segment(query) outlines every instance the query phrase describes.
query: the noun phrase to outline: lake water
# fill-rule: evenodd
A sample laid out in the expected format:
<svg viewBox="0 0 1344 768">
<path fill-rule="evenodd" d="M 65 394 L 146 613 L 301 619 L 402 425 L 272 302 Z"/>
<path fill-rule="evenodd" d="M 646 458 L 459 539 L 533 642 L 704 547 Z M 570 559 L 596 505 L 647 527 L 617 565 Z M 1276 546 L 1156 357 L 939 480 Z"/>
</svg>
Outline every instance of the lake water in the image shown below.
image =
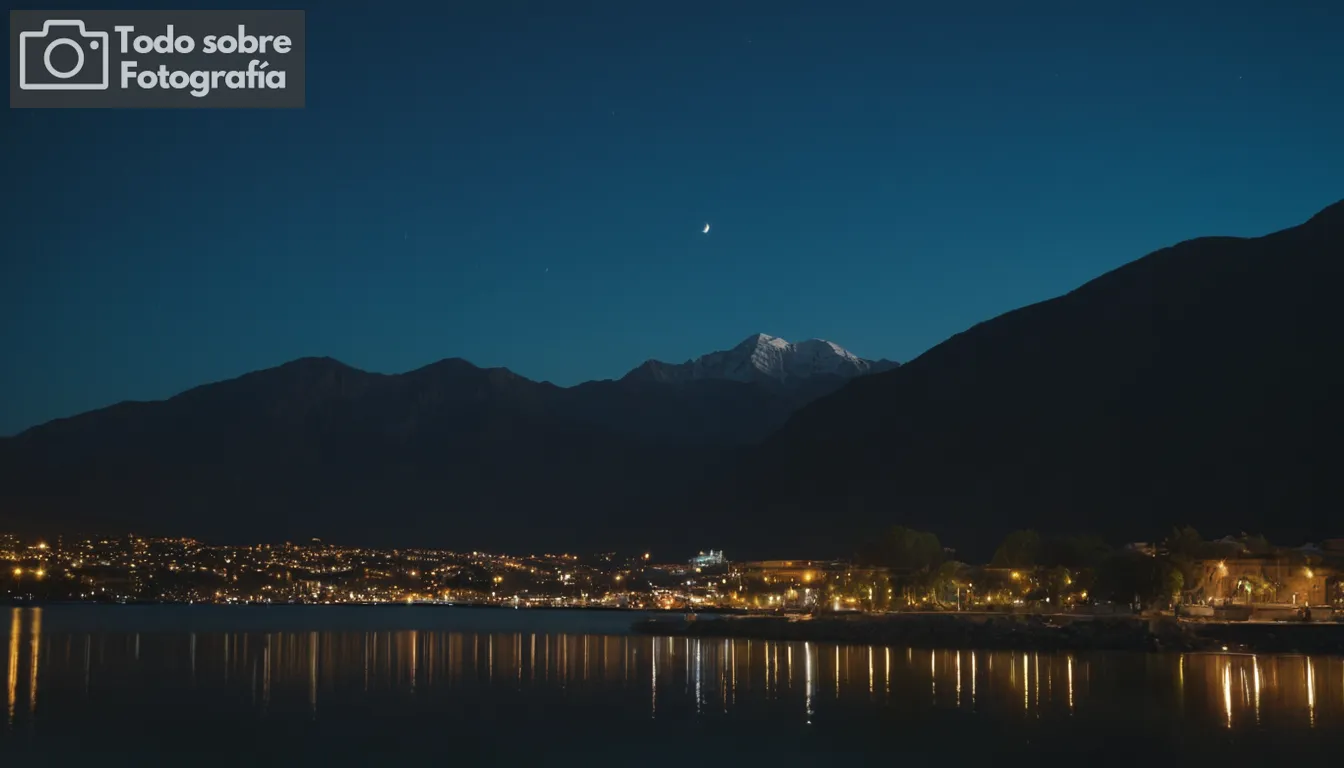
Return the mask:
<svg viewBox="0 0 1344 768">
<path fill-rule="evenodd" d="M 953 651 L 799 643 L 652 638 L 626 632 L 639 614 L 418 607 L 292 607 L 54 606 L 0 609 L 7 700 L 0 740 L 0 765 L 515 765 L 865 765 L 933 758 L 949 765 L 1017 758 L 1039 764 L 1164 764 L 1296 759 L 1344 761 L 1344 660 L 1337 657 L 1220 655 L 1064 654 Z"/>
</svg>

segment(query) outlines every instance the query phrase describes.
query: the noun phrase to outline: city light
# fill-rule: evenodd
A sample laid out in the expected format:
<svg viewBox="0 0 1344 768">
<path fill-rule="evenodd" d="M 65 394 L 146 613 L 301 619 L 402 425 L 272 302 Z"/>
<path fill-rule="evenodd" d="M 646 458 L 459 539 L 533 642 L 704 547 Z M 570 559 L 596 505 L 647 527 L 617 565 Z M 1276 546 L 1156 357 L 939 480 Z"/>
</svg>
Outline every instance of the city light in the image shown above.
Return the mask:
<svg viewBox="0 0 1344 768">
<path fill-rule="evenodd" d="M 678 563 L 651 565 L 647 551 L 623 557 L 614 552 L 582 557 L 568 554 L 516 555 L 422 549 L 379 549 L 316 542 L 278 546 L 207 545 L 190 538 L 66 538 L 37 558 L 38 543 L 24 543 L 15 535 L 0 534 L 0 565 L 14 576 L 0 587 L 0 595 L 19 600 L 81 600 L 241 604 L 407 604 L 498 605 L 512 608 L 597 606 L 638 609 L 728 608 L 806 614 L 833 611 L 874 615 L 897 611 L 971 611 L 1013 605 L 1046 613 L 1099 611 L 1087 589 L 1063 590 L 1067 586 L 1090 585 L 1096 572 L 1020 567 L 1009 571 L 963 563 L 945 577 L 908 579 L 903 574 L 846 560 L 730 562 L 722 551 L 705 551 Z M 1196 571 L 1204 582 L 1185 583 L 1186 593 L 1201 589 L 1210 600 L 1234 598 L 1263 610 L 1255 600 L 1278 600 L 1263 609 L 1280 612 L 1338 601 L 1344 594 L 1335 589 L 1335 567 L 1327 557 L 1322 563 L 1273 566 L 1251 558 L 1200 561 Z M 1028 587 L 1040 584 L 1056 588 L 1033 593 Z M 1235 583 L 1223 577 L 1236 569 Z"/>
</svg>

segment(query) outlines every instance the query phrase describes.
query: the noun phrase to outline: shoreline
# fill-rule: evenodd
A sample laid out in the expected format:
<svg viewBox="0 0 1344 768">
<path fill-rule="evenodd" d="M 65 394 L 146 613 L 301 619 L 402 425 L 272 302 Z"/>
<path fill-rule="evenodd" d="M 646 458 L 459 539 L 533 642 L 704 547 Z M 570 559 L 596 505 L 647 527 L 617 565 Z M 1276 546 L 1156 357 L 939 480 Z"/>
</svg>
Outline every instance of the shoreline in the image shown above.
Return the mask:
<svg viewBox="0 0 1344 768">
<path fill-rule="evenodd" d="M 0 607 L 21 608 L 84 606 L 113 607 L 137 607 L 160 606 L 164 607 L 279 608 L 309 607 L 318 608 L 412 608 L 425 609 L 448 608 L 511 611 L 581 611 L 611 613 L 686 615 L 686 609 L 650 608 L 635 608 L 615 606 L 570 606 L 560 605 L 518 606 L 477 603 L 405 602 L 388 601 L 382 602 L 351 602 L 329 603 L 305 602 L 231 602 L 143 601 L 39 600 L 35 601 L 10 599 L 0 601 Z M 759 612 L 738 608 L 724 608 L 701 611 L 698 615 L 711 616 L 760 616 Z"/>
<path fill-rule="evenodd" d="M 636 634 L 682 637 L 738 638 L 782 642 L 815 642 L 902 647 L 991 650 L 1064 651 L 1308 653 L 1344 655 L 1344 623 L 1290 623 L 1212 622 L 1180 620 L 1169 617 L 1098 617 L 929 614 L 890 614 L 879 616 L 822 617 L 797 620 L 786 617 L 736 617 L 673 621 L 655 617 L 635 622 L 630 629 Z"/>
</svg>

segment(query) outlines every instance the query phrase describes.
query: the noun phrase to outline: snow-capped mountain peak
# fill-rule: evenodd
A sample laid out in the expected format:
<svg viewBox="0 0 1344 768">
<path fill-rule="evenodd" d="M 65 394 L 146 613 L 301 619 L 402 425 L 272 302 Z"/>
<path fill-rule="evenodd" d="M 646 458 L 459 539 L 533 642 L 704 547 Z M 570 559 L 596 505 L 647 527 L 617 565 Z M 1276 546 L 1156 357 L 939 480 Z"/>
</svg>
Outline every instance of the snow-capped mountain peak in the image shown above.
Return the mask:
<svg viewBox="0 0 1344 768">
<path fill-rule="evenodd" d="M 871 361 L 858 357 L 837 344 L 819 339 L 811 339 L 795 343 L 758 332 L 729 350 L 714 352 L 680 364 L 671 364 L 650 360 L 630 373 L 627 377 L 651 378 L 662 381 L 678 381 L 716 379 L 744 382 L 771 380 L 784 383 L 821 376 L 834 376 L 848 378 L 895 368 L 897 364 L 888 360 Z"/>
</svg>

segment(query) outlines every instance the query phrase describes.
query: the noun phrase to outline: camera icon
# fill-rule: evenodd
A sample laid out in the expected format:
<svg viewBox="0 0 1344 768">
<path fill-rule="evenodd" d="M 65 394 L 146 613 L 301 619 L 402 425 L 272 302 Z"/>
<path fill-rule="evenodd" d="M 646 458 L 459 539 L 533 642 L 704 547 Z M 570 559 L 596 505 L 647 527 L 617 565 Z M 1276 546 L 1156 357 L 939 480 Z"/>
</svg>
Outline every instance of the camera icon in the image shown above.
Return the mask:
<svg viewBox="0 0 1344 768">
<path fill-rule="evenodd" d="M 24 31 L 19 34 L 19 89 L 24 90 L 107 90 L 109 86 L 109 36 L 107 32 L 87 31 L 82 20 L 46 20 L 41 31 Z M 73 50 L 73 65 L 69 62 Z"/>
</svg>

